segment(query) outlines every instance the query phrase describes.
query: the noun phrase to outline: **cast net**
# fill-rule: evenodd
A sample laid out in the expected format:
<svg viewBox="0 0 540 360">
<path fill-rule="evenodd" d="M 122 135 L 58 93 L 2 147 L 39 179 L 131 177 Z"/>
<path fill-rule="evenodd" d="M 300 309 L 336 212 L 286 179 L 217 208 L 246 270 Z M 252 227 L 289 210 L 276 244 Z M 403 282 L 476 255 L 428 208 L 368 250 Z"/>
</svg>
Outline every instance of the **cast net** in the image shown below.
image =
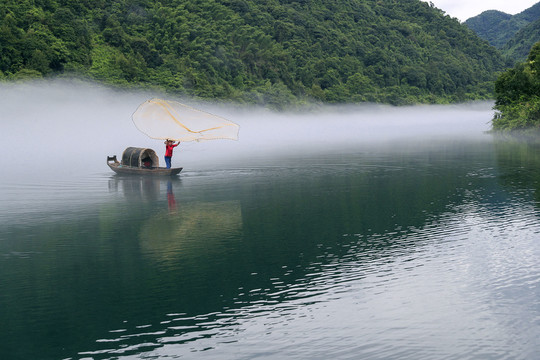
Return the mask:
<svg viewBox="0 0 540 360">
<path fill-rule="evenodd" d="M 133 122 L 139 130 L 154 139 L 167 139 L 179 141 L 194 141 L 220 139 L 226 139 L 237 140 L 239 129 L 238 125 L 226 119 L 191 107 L 174 101 L 167 101 L 159 99 L 150 99 L 140 105 L 132 116 Z"/>
</svg>

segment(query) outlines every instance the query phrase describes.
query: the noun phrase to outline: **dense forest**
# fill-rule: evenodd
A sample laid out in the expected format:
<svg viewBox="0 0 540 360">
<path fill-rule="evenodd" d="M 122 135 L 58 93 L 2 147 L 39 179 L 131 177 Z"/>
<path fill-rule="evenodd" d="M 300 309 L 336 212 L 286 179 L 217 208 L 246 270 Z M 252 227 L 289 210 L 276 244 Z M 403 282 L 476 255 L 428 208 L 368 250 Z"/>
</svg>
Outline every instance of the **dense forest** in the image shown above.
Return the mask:
<svg viewBox="0 0 540 360">
<path fill-rule="evenodd" d="M 540 30 L 540 3 L 538 3 L 516 15 L 512 15 L 496 10 L 489 10 L 467 20 L 464 24 L 473 30 L 482 38 L 500 50 L 504 56 L 514 62 L 521 62 L 525 61 L 533 44 L 539 40 Z"/>
<path fill-rule="evenodd" d="M 497 71 L 503 71 L 505 64 L 497 50 L 478 38 L 471 30 L 432 5 L 419 0 L 256 0 L 68 0 L 3 0 L 0 4 L 0 79 L 7 81 L 36 77 L 80 76 L 119 86 L 151 87 L 173 93 L 205 98 L 222 99 L 280 107 L 308 101 L 336 103 L 369 101 L 395 104 L 455 102 L 493 97 L 493 84 Z"/>
<path fill-rule="evenodd" d="M 538 19 L 519 30 L 513 38 L 504 45 L 501 49 L 502 53 L 509 58 L 521 62 L 526 60 L 530 51 L 532 47 L 540 38 L 540 14 Z"/>
<path fill-rule="evenodd" d="M 493 128 L 497 130 L 510 130 L 536 128 L 540 128 L 540 42 L 537 42 L 530 51 L 526 62 L 518 63 L 515 67 L 504 72 L 497 80 L 495 85 L 496 99 L 495 109 L 497 110 L 493 121 Z"/>
</svg>

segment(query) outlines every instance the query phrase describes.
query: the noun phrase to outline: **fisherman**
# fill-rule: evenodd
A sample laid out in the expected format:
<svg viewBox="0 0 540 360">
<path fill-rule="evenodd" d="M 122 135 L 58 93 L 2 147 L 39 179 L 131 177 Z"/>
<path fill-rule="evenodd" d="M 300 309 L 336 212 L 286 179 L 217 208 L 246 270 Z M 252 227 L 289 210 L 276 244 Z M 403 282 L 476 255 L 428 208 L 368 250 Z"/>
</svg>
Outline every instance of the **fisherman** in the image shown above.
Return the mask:
<svg viewBox="0 0 540 360">
<path fill-rule="evenodd" d="M 167 139 L 164 143 L 166 146 L 165 158 L 166 168 L 169 169 L 171 168 L 171 160 L 173 152 L 174 147 L 178 146 L 180 143 L 180 141 L 177 142 L 179 143 L 174 144 L 174 141 L 172 140 Z"/>
</svg>

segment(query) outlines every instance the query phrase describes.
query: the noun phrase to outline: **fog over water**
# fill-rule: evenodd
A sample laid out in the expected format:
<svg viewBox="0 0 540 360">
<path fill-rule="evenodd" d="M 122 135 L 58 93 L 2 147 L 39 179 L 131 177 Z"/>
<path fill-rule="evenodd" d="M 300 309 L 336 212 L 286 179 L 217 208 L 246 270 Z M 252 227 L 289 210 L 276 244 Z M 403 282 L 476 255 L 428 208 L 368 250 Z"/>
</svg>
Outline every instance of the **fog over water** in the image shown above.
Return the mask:
<svg viewBox="0 0 540 360">
<path fill-rule="evenodd" d="M 0 359 L 244 359 L 531 359 L 539 352 L 540 316 L 540 208 L 540 158 L 537 147 L 524 143 L 496 139 L 488 133 L 493 112 L 491 102 L 441 106 L 392 107 L 379 105 L 329 106 L 286 112 L 177 98 L 147 91 L 120 91 L 83 81 L 59 80 L 0 85 L 1 140 L 5 165 L 0 173 L 0 324 Z M 176 100 L 226 118 L 240 125 L 239 139 L 182 144 L 174 151 L 173 166 L 185 167 L 179 177 L 116 176 L 106 165 L 107 154 L 119 156 L 129 146 L 154 148 L 163 163 L 163 141 L 150 139 L 135 128 L 130 116 L 142 102 L 154 97 Z"/>
<path fill-rule="evenodd" d="M 130 146 L 154 148 L 163 164 L 163 141 L 151 139 L 137 130 L 131 119 L 132 114 L 142 102 L 154 97 L 176 100 L 229 119 L 240 125 L 240 141 L 211 141 L 196 143 L 184 143 L 174 152 L 173 165 L 193 170 L 245 164 L 260 157 L 273 156 L 306 150 L 312 152 L 325 152 L 335 148 L 381 145 L 395 146 L 404 141 L 418 144 L 450 138 L 459 139 L 482 136 L 490 127 L 492 103 L 486 102 L 455 106 L 429 106 L 395 107 L 378 105 L 330 106 L 302 111 L 277 113 L 266 109 L 196 102 L 191 99 L 176 98 L 153 92 L 115 90 L 90 83 L 78 81 L 58 80 L 16 84 L 0 84 L 2 131 L 0 137 L 10 165 L 10 177 L 33 174 L 58 176 L 58 173 L 41 170 L 56 168 L 63 176 L 79 172 L 98 173 L 109 171 L 105 164 L 106 156 L 116 154 L 119 158 L 125 148 Z"/>
<path fill-rule="evenodd" d="M 290 112 L 275 112 L 264 108 L 202 102 L 187 98 L 177 98 L 154 92 L 118 90 L 79 80 L 50 80 L 24 83 L 0 84 L 0 118 L 3 126 L 0 136 L 5 161 L 9 163 L 9 171 L 3 171 L 0 177 L 0 201 L 4 201 L 4 207 L 0 209 L 0 221 L 14 222 L 19 211 L 40 214 L 56 204 L 64 210 L 71 204 L 76 207 L 85 204 L 102 201 L 99 194 L 107 196 L 98 190 L 94 196 L 81 196 L 79 188 L 89 189 L 101 186 L 98 180 L 113 174 L 106 164 L 107 155 L 116 155 L 120 159 L 125 148 L 132 146 L 153 148 L 159 156 L 160 166 L 164 166 L 164 141 L 149 138 L 137 129 L 131 119 L 131 115 L 142 102 L 154 97 L 175 100 L 226 118 L 240 125 L 239 141 L 221 140 L 183 143 L 175 149 L 172 161 L 173 167 L 183 167 L 181 178 L 205 175 L 212 176 L 212 171 L 239 172 L 285 164 L 287 158 L 295 160 L 321 155 L 364 152 L 373 153 L 392 151 L 398 153 L 421 147 L 440 146 L 441 142 L 458 140 L 490 138 L 484 134 L 490 127 L 492 102 L 480 102 L 462 105 L 397 107 L 371 104 L 340 106 L 323 106 Z"/>
</svg>

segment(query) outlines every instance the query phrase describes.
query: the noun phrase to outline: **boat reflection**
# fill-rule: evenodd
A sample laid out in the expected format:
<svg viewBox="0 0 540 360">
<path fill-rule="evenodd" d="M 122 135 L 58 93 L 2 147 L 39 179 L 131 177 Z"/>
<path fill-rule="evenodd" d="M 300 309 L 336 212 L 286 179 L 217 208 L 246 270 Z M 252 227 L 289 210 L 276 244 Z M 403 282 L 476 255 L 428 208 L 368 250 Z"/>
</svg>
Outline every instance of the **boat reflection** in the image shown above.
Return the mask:
<svg viewBox="0 0 540 360">
<path fill-rule="evenodd" d="M 161 264 L 165 263 L 169 266 L 175 266 L 182 261 L 186 262 L 186 254 L 190 254 L 189 258 L 197 258 L 201 256 L 213 256 L 227 251 L 227 245 L 230 240 L 241 238 L 243 225 L 241 201 L 232 199 L 223 199 L 192 201 L 183 201 L 179 203 L 177 195 L 181 189 L 181 180 L 177 178 L 165 179 L 146 177 L 129 177 L 113 176 L 109 182 L 109 191 L 121 193 L 130 205 L 125 210 L 131 220 L 137 223 L 139 244 L 142 254 Z"/>
<path fill-rule="evenodd" d="M 129 176 L 113 175 L 109 181 L 109 192 L 121 192 L 128 201 L 137 201 L 150 202 L 160 200 L 162 189 L 167 189 L 167 197 L 169 204 L 169 206 L 176 207 L 176 200 L 173 191 L 173 187 L 179 186 L 182 181 L 178 178 L 160 178 L 145 176 Z"/>
</svg>

